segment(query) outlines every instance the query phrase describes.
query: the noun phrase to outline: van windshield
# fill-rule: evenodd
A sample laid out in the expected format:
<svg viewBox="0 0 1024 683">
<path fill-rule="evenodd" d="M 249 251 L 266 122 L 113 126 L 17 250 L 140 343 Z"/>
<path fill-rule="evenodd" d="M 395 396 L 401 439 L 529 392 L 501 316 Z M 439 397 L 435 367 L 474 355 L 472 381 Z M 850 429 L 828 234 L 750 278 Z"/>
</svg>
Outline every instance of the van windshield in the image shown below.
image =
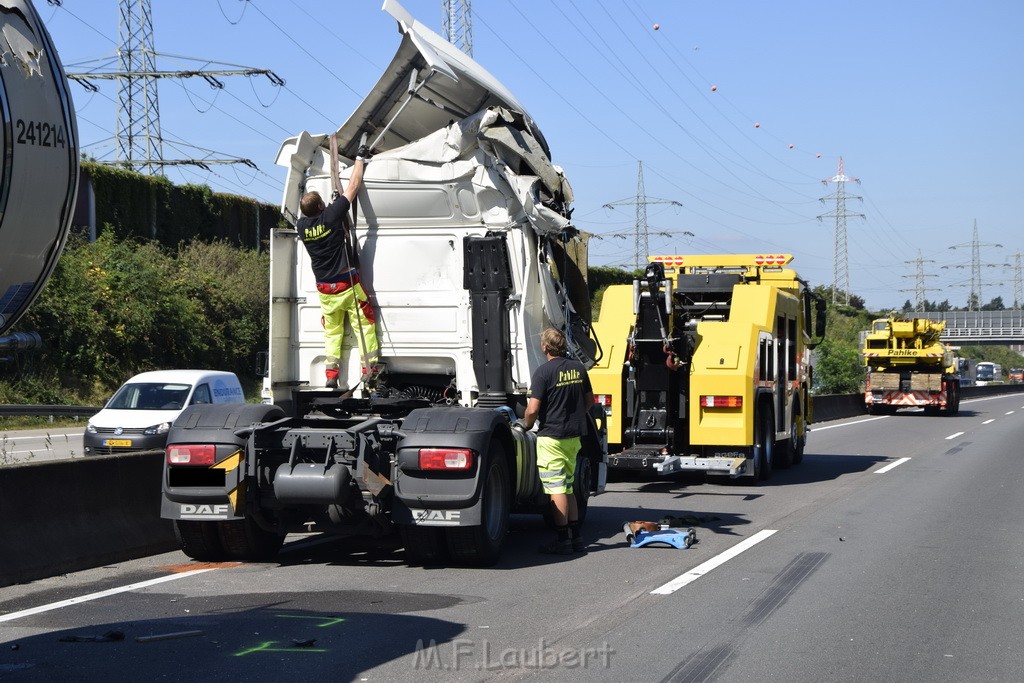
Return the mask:
<svg viewBox="0 0 1024 683">
<path fill-rule="evenodd" d="M 191 385 L 177 383 L 173 384 L 165 383 L 131 383 L 122 386 L 112 398 L 106 407 L 111 409 L 134 410 L 179 410 L 184 407 Z"/>
</svg>

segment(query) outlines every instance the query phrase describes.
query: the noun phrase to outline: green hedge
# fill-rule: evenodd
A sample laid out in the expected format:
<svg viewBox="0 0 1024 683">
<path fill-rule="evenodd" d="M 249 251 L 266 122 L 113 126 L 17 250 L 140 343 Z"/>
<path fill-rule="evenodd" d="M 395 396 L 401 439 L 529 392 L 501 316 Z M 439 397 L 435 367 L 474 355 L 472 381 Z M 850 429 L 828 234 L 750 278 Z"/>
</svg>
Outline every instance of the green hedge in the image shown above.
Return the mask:
<svg viewBox="0 0 1024 683">
<path fill-rule="evenodd" d="M 147 176 L 131 171 L 93 162 L 82 161 L 83 182 L 91 183 L 95 200 L 95 217 L 98 229 L 109 230 L 119 239 L 141 238 L 152 239 L 169 248 L 176 248 L 181 243 L 197 239 L 209 242 L 223 240 L 233 245 L 257 249 L 263 248 L 269 238 L 270 230 L 284 221 L 277 207 L 246 197 L 214 192 L 206 185 L 174 185 L 163 176 Z"/>
</svg>

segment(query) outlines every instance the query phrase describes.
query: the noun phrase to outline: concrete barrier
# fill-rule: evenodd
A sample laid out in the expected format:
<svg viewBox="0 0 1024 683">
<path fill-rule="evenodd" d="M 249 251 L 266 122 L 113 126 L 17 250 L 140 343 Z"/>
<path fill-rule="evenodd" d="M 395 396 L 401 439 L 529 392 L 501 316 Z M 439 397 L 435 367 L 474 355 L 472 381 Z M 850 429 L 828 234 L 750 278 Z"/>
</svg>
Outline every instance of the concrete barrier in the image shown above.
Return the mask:
<svg viewBox="0 0 1024 683">
<path fill-rule="evenodd" d="M 858 416 L 866 414 L 863 394 L 822 395 L 813 397 L 813 423 Z M 972 386 L 961 388 L 961 398 L 972 398 L 1013 393 L 1024 393 L 1024 384 L 1011 385 L 1007 384 L 1000 385 Z"/>
<path fill-rule="evenodd" d="M 12 465 L 0 467 L 0 587 L 168 551 L 177 548 L 171 522 L 159 518 L 163 452 L 150 452 Z"/>
</svg>

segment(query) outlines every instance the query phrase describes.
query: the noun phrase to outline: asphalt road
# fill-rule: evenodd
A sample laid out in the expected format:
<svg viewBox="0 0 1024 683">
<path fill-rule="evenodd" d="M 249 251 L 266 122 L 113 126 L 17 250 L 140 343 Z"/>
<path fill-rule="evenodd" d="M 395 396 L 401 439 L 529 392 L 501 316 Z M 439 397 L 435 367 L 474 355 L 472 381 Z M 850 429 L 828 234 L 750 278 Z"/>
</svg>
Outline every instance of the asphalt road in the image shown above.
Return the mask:
<svg viewBox="0 0 1024 683">
<path fill-rule="evenodd" d="M 394 543 L 325 542 L 320 537 L 296 538 L 274 564 L 200 565 L 174 553 L 0 589 L 0 678 L 7 680 L 260 680 L 449 681 L 453 680 L 750 681 L 1018 681 L 1024 679 L 1024 536 L 1024 473 L 1024 396 L 1004 396 L 964 402 L 959 417 L 931 417 L 918 413 L 830 422 L 815 428 L 803 463 L 759 486 L 660 480 L 615 482 L 593 502 L 585 533 L 591 542 L 587 554 L 558 559 L 535 553 L 548 533 L 536 518 L 515 516 L 504 560 L 491 569 L 408 568 Z M 692 517 L 699 541 L 691 549 L 627 548 L 621 526 L 626 519 L 657 519 L 667 513 Z"/>
</svg>

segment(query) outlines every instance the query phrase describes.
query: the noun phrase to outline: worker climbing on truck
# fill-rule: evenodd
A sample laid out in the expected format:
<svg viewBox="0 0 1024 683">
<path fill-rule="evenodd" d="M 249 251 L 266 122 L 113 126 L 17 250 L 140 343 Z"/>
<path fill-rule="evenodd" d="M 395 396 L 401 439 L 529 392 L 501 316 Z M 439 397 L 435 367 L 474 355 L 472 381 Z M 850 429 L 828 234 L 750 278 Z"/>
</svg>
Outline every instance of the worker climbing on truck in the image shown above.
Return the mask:
<svg viewBox="0 0 1024 683">
<path fill-rule="evenodd" d="M 346 323 L 351 324 L 358 339 L 363 379 L 370 382 L 375 378 L 378 347 L 373 308 L 361 283 L 359 273 L 349 251 L 347 216 L 359 190 L 365 166 L 371 156 L 369 149 L 363 145 L 357 154 L 348 183 L 342 193 L 339 182 L 335 181 L 335 196 L 328 206 L 318 191 L 304 193 L 300 203 L 302 214 L 296 225 L 298 235 L 309 255 L 321 306 L 325 345 L 325 371 L 327 388 L 347 389 L 347 378 L 340 377 L 340 365 L 342 357 Z M 332 137 L 332 151 L 336 152 L 336 138 Z M 336 165 L 331 170 L 336 179 Z"/>
<path fill-rule="evenodd" d="M 587 411 L 593 404 L 593 393 L 586 369 L 579 361 L 566 357 L 567 343 L 564 334 L 553 328 L 546 328 L 541 337 L 541 345 L 547 361 L 536 370 L 531 380 L 530 394 L 523 422 L 526 429 L 530 430 L 539 419 L 540 425 L 537 440 L 537 464 L 543 491 L 551 497 L 552 514 L 557 538 L 553 542 L 540 546 L 540 552 L 547 554 L 569 554 L 583 551 L 585 546 L 580 534 L 580 522 L 575 496 L 572 495 L 577 456 L 581 447 L 581 438 L 586 430 Z"/>
</svg>

